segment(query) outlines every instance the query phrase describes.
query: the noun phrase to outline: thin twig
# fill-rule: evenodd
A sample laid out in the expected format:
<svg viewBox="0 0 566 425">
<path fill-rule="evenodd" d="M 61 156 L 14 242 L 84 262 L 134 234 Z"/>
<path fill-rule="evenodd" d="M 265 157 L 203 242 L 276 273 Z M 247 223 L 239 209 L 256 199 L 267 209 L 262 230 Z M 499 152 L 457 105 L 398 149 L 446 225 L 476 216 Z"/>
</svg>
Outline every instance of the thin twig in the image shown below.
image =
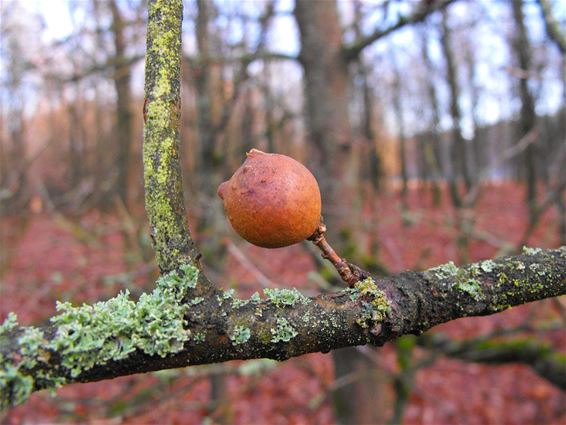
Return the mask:
<svg viewBox="0 0 566 425">
<path fill-rule="evenodd" d="M 368 277 L 368 273 L 349 263 L 338 255 L 325 238 L 324 234 L 327 229 L 325 224 L 321 221 L 321 222 L 313 234 L 308 239 L 322 251 L 322 257 L 329 260 L 334 266 L 343 280 L 351 287 L 353 287 L 355 283 Z"/>
</svg>

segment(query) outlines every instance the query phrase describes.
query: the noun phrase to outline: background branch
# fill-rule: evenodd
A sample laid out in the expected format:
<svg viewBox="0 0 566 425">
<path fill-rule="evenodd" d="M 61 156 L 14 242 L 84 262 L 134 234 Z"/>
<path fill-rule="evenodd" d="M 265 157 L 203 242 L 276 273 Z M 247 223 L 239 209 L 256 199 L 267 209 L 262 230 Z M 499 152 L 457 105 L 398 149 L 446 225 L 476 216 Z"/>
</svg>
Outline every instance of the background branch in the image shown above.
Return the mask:
<svg viewBox="0 0 566 425">
<path fill-rule="evenodd" d="M 432 1 L 423 1 L 418 3 L 415 10 L 409 16 L 400 16 L 395 24 L 392 25 L 385 28 L 378 28 L 370 34 L 362 37 L 355 41 L 350 45 L 343 48 L 343 52 L 347 61 L 355 60 L 363 50 L 374 42 L 405 26 L 423 21 L 431 13 L 444 8 L 455 0 L 434 0 Z"/>
</svg>

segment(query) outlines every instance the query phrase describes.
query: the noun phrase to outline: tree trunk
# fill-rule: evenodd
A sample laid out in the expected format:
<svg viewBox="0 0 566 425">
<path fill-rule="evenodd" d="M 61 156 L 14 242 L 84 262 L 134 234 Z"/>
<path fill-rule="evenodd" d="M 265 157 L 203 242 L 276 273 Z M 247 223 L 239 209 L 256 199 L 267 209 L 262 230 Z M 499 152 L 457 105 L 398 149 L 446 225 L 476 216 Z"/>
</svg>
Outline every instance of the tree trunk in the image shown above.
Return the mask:
<svg viewBox="0 0 566 425">
<path fill-rule="evenodd" d="M 461 201 L 457 185 L 457 181 L 460 174 L 462 176 L 467 190 L 470 190 L 472 183 L 468 168 L 466 159 L 467 155 L 465 141 L 462 135 L 461 128 L 461 123 L 462 115 L 459 103 L 460 92 L 458 84 L 456 66 L 451 44 L 451 32 L 448 22 L 448 14 L 446 10 L 442 11 L 442 28 L 441 45 L 446 67 L 446 77 L 449 88 L 449 93 L 450 113 L 452 121 L 451 138 L 451 154 L 452 172 L 450 178 L 451 192 L 453 203 L 457 208 L 461 206 Z"/>
<path fill-rule="evenodd" d="M 406 152 L 406 147 L 405 124 L 403 113 L 401 86 L 400 78 L 401 78 L 397 63 L 393 53 L 391 55 L 391 60 L 393 64 L 394 72 L 394 78 L 392 94 L 393 96 L 393 105 L 398 132 L 399 144 L 399 156 L 401 167 L 402 189 L 401 193 L 402 195 L 404 205 L 406 208 L 406 200 L 408 192 L 408 176 Z"/>
<path fill-rule="evenodd" d="M 444 174 L 442 163 L 442 150 L 441 141 L 439 137 L 440 119 L 440 115 L 436 90 L 432 76 L 434 73 L 433 65 L 428 50 L 428 35 L 426 27 L 422 29 L 421 56 L 425 67 L 426 73 L 429 77 L 425 79 L 426 83 L 426 91 L 425 110 L 428 109 L 432 112 L 429 119 L 430 127 L 430 134 L 425 137 L 429 140 L 425 148 L 427 166 L 431 169 L 433 184 L 433 201 L 434 205 L 440 205 L 441 199 L 441 192 L 439 187 L 439 183 Z"/>
<path fill-rule="evenodd" d="M 513 49 L 519 68 L 519 91 L 521 106 L 519 129 L 519 133 L 517 137 L 517 141 L 521 139 L 535 128 L 536 122 L 534 99 L 529 87 L 529 76 L 531 57 L 531 49 L 525 24 L 525 20 L 522 8 L 522 0 L 512 0 L 513 17 L 515 22 L 516 31 L 516 35 L 513 41 Z M 536 208 L 536 187 L 535 148 L 533 144 L 529 144 L 524 153 L 525 178 L 527 187 L 526 201 L 528 205 L 531 220 L 533 220 Z"/>
<path fill-rule="evenodd" d="M 324 2 L 320 1 L 297 0 L 294 13 L 300 32 L 302 49 L 300 59 L 304 69 L 304 89 L 309 141 L 312 145 L 310 156 L 310 163 L 320 184 L 323 198 L 323 214 L 326 221 L 333 224 L 339 222 L 338 218 L 342 215 L 338 210 L 346 201 L 341 198 L 339 184 L 345 172 L 344 168 L 347 158 L 352 134 L 348 114 L 348 86 L 349 82 L 347 64 L 342 54 L 342 31 L 340 27 L 335 1 Z M 328 227 L 331 234 L 336 231 L 333 225 Z"/>
<path fill-rule="evenodd" d="M 117 162 L 117 192 L 124 205 L 128 206 L 129 186 L 128 181 L 130 166 L 132 135 L 131 124 L 132 126 L 132 114 L 130 110 L 131 98 L 130 84 L 131 78 L 131 66 L 127 63 L 126 52 L 125 24 L 119 8 L 115 0 L 110 0 L 109 5 L 112 16 L 112 29 L 115 52 L 115 66 L 113 76 L 113 80 L 116 92 L 116 136 L 118 149 Z"/>
<path fill-rule="evenodd" d="M 352 131 L 348 111 L 348 88 L 349 84 L 348 65 L 342 53 L 342 31 L 335 2 L 328 2 L 305 0 L 297 0 L 294 13 L 300 31 L 302 48 L 300 58 L 304 71 L 304 87 L 309 136 L 309 140 L 312 144 L 311 155 L 311 165 L 320 185 L 323 198 L 323 214 L 328 227 L 331 239 L 337 242 L 338 228 L 345 225 L 345 219 L 353 226 L 359 226 L 360 212 L 354 209 L 361 206 L 357 184 L 358 174 L 356 153 L 351 150 Z M 379 393 L 379 385 L 372 379 L 365 379 L 335 390 L 334 399 L 342 402 L 335 404 L 336 421 L 344 424 L 384 422 L 381 409 L 373 409 L 374 403 L 358 403 L 351 391 L 360 396 Z M 348 348 L 333 355 L 335 366 L 335 379 L 339 380 L 352 371 L 367 367 L 367 358 L 359 353 L 356 349 Z M 351 227 L 341 234 L 356 239 L 357 229 Z"/>
</svg>

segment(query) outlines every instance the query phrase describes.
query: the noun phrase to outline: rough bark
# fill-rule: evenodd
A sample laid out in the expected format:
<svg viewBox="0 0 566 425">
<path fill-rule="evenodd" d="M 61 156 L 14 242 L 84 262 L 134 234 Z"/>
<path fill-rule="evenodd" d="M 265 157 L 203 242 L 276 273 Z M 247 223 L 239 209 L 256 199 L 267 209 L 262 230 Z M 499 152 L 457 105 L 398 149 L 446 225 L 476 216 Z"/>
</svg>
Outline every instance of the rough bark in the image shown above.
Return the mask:
<svg viewBox="0 0 566 425">
<path fill-rule="evenodd" d="M 88 382 L 150 371 L 237 359 L 265 357 L 281 360 L 311 352 L 324 352 L 343 347 L 364 344 L 381 345 L 404 334 L 419 334 L 436 325 L 462 317 L 492 314 L 512 306 L 566 293 L 566 246 L 555 250 L 525 249 L 522 255 L 481 262 L 458 268 L 451 263 L 423 272 L 408 272 L 382 279 L 367 279 L 344 291 L 307 298 L 294 289 L 265 289 L 263 299 L 256 294 L 248 300 L 238 300 L 232 293 L 214 289 L 199 268 L 198 257 L 186 224 L 179 164 L 180 67 L 182 1 L 151 0 L 149 4 L 144 119 L 144 161 L 146 208 L 161 274 L 152 293 L 144 294 L 134 303 L 125 292 L 106 302 L 74 307 L 67 303 L 58 304 L 59 314 L 51 318 L 50 324 L 40 327 L 21 327 L 12 315 L 0 327 L 0 408 L 24 402 L 33 391 L 74 382 Z"/>
<path fill-rule="evenodd" d="M 58 309 L 63 312 L 51 320 L 51 325 L 34 328 L 5 323 L 0 334 L 2 406 L 24 401 L 31 391 L 63 383 L 96 381 L 136 373 L 237 359 L 268 358 L 282 360 L 312 352 L 324 352 L 343 347 L 365 344 L 381 345 L 404 334 L 420 334 L 438 324 L 464 317 L 494 314 L 513 306 L 566 294 L 566 246 L 555 250 L 525 249 L 522 255 L 478 262 L 461 268 L 450 263 L 422 272 L 410 271 L 386 278 L 359 282 L 354 289 L 308 298 L 293 289 L 265 290 L 265 300 L 253 295 L 249 300 L 237 300 L 230 292 L 214 291 L 203 299 L 194 267 L 186 266 L 161 278 L 155 293 L 147 297 L 161 300 L 164 294 L 170 297 L 168 306 L 159 304 L 153 312 L 145 298 L 127 308 L 134 312 L 142 311 L 141 320 L 150 324 L 145 328 L 136 322 L 130 323 L 122 305 L 124 295 L 105 304 L 75 308 L 63 306 Z M 166 339 L 161 335 L 172 325 L 170 321 L 158 319 L 164 308 L 174 312 L 184 308 L 184 321 L 177 323 L 179 329 Z M 30 380 L 26 397 L 16 397 L 21 387 L 19 380 Z M 78 349 L 83 340 L 98 342 L 90 351 Z M 107 328 L 131 329 L 131 333 L 104 333 Z M 116 352 L 115 347 L 130 347 L 130 352 Z M 146 338 L 145 333 L 156 329 L 155 338 Z M 12 380 L 6 369 L 11 366 L 16 369 Z M 186 338 L 181 346 L 177 339 L 184 334 Z M 112 314 L 112 305 L 118 310 Z"/>
</svg>

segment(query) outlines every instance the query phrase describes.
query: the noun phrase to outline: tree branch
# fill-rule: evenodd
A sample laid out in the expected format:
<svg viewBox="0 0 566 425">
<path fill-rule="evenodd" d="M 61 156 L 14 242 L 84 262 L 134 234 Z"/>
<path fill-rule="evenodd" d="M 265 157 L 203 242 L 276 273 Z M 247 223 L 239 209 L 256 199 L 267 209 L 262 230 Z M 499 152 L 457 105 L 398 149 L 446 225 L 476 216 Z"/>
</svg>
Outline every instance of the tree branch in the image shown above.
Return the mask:
<svg viewBox="0 0 566 425">
<path fill-rule="evenodd" d="M 552 6 L 548 0 L 538 0 L 541 9 L 545 24 L 546 30 L 549 36 L 555 43 L 563 55 L 566 54 L 566 34 L 561 28 L 559 23 L 554 15 L 552 11 Z"/>
<path fill-rule="evenodd" d="M 25 401 L 33 391 L 74 382 L 89 382 L 137 373 L 238 359 L 267 358 L 282 360 L 312 352 L 325 352 L 342 347 L 366 344 L 381 345 L 404 334 L 419 334 L 438 324 L 464 317 L 493 314 L 512 306 L 566 294 L 566 246 L 555 250 L 525 249 L 523 255 L 483 261 L 460 268 L 451 263 L 421 272 L 406 272 L 380 280 L 367 279 L 344 291 L 307 298 L 294 289 L 264 289 L 264 300 L 256 294 L 247 300 L 238 300 L 232 293 L 217 290 L 210 298 L 199 297 L 198 270 L 190 265 L 160 277 L 153 293 L 142 295 L 137 303 L 129 300 L 128 294 L 122 294 L 104 303 L 74 307 L 64 303 L 58 306 L 60 314 L 50 320 L 51 324 L 42 328 L 18 326 L 13 317 L 0 327 L 0 404 L 5 407 Z"/>
<path fill-rule="evenodd" d="M 425 348 L 436 350 L 444 355 L 464 361 L 493 364 L 520 363 L 530 366 L 539 375 L 559 388 L 566 390 L 566 355 L 554 350 L 549 345 L 531 338 L 519 338 L 507 341 L 500 341 L 492 339 L 486 340 L 481 338 L 469 340 L 457 341 L 438 334 L 427 334 L 418 338 L 417 343 Z"/>
<path fill-rule="evenodd" d="M 376 41 L 407 25 L 414 24 L 422 21 L 430 14 L 436 11 L 444 8 L 453 2 L 455 0 L 433 0 L 431 1 L 420 1 L 413 12 L 407 16 L 400 16 L 397 22 L 390 26 L 385 28 L 378 28 L 372 33 L 366 36 L 361 37 L 348 46 L 344 46 L 343 53 L 347 62 L 356 60 L 363 50 L 364 49 Z"/>
<path fill-rule="evenodd" d="M 198 267 L 197 261 L 199 255 L 189 233 L 185 212 L 179 156 L 180 137 L 179 124 L 181 110 L 180 85 L 182 0 L 174 0 L 166 2 L 149 1 L 145 75 L 144 128 L 143 152 L 145 204 L 158 265 L 162 273 L 177 269 L 183 264 L 192 264 Z"/>
</svg>

